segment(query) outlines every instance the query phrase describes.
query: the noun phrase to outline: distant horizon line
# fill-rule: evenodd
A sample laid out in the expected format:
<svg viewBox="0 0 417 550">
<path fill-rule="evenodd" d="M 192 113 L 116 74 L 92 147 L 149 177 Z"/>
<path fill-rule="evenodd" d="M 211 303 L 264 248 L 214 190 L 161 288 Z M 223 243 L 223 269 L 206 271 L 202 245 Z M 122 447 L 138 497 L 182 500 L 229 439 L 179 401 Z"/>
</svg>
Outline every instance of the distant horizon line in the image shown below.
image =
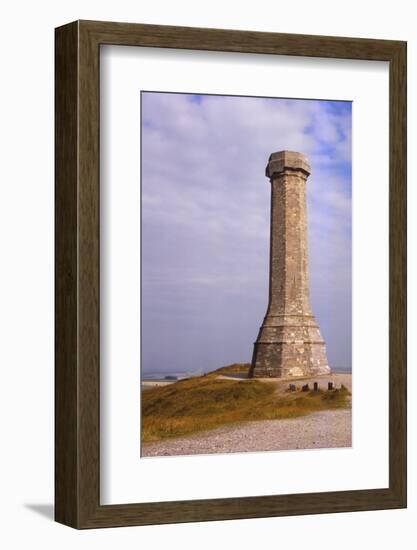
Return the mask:
<svg viewBox="0 0 417 550">
<path fill-rule="evenodd" d="M 164 374 L 187 373 L 205 373 L 212 372 L 229 365 L 224 365 L 224 366 L 211 369 L 186 370 L 173 369 L 163 370 L 147 370 L 141 371 L 141 375 L 154 374 L 158 374 L 156 373 Z M 347 366 L 345 367 L 338 366 L 336 367 L 331 367 L 331 371 L 352 371 L 352 367 Z M 246 364 L 244 363 L 235 363 L 238 364 Z"/>
</svg>

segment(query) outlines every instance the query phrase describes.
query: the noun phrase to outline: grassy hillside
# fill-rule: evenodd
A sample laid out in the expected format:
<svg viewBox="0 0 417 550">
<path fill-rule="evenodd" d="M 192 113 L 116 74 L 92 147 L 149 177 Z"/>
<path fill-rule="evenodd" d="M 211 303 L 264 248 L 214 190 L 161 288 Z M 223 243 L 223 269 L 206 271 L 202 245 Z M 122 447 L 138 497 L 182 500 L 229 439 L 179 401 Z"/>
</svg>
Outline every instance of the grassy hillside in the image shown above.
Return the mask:
<svg viewBox="0 0 417 550">
<path fill-rule="evenodd" d="M 166 386 L 149 389 L 142 393 L 142 442 L 156 441 L 164 438 L 181 436 L 234 423 L 255 420 L 292 418 L 320 410 L 350 407 L 350 392 L 344 387 L 336 391 L 302 392 L 277 392 L 277 385 L 272 382 L 261 382 L 257 380 L 235 380 L 218 378 L 219 375 L 227 375 L 248 372 L 249 365 L 236 364 L 227 366 L 202 376 L 179 381 Z"/>
</svg>

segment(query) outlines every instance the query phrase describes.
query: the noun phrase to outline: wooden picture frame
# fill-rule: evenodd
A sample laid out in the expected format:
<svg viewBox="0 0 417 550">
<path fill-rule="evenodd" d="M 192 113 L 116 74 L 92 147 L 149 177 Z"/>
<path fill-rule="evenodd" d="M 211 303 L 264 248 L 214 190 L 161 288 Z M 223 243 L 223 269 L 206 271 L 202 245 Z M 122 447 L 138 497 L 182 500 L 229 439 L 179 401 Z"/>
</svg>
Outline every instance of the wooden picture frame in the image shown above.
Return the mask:
<svg viewBox="0 0 417 550">
<path fill-rule="evenodd" d="M 331 37 L 86 21 L 77 21 L 56 29 L 56 268 L 55 473 L 55 517 L 57 521 L 75 528 L 91 528 L 265 517 L 400 508 L 406 507 L 406 42 Z M 389 61 L 390 110 L 389 149 L 389 482 L 389 488 L 317 493 L 115 505 L 100 505 L 100 486 L 99 447 L 100 443 L 99 266 L 99 64 L 100 46 L 105 44 L 314 57 Z"/>
</svg>

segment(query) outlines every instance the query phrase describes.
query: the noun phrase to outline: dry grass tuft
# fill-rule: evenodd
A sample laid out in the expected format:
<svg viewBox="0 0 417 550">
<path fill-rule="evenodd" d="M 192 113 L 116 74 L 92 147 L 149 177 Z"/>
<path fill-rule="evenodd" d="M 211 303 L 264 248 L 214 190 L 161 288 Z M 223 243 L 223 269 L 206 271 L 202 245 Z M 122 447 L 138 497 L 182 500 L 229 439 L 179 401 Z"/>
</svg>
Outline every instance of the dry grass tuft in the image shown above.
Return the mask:
<svg viewBox="0 0 417 550">
<path fill-rule="evenodd" d="M 258 420 L 292 418 L 321 410 L 350 407 L 350 393 L 344 386 L 340 390 L 284 394 L 278 396 L 275 384 L 261 382 L 253 379 L 241 381 L 237 380 L 217 379 L 218 374 L 229 374 L 247 372 L 249 365 L 233 364 L 222 368 L 202 376 L 178 381 L 170 385 L 152 388 L 142 392 L 142 441 L 147 442 L 160 440 L 169 437 L 178 437 L 235 423 Z"/>
</svg>

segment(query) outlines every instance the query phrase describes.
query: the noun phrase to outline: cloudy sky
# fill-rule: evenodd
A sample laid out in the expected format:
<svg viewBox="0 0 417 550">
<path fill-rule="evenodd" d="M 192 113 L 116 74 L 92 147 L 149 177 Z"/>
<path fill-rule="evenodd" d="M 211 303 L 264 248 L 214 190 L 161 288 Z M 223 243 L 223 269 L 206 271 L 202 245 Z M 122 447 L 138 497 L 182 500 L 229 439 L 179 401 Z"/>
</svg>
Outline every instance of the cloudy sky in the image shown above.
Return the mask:
<svg viewBox="0 0 417 550">
<path fill-rule="evenodd" d="M 303 152 L 310 160 L 312 172 L 307 184 L 308 195 L 309 257 L 312 306 L 327 344 L 328 357 L 331 367 L 351 368 L 351 102 L 343 102 L 141 92 L 142 172 L 142 371 L 208 371 L 233 362 L 250 362 L 255 339 L 267 308 L 269 265 L 270 183 L 264 175 L 269 153 L 285 149 Z"/>
</svg>

